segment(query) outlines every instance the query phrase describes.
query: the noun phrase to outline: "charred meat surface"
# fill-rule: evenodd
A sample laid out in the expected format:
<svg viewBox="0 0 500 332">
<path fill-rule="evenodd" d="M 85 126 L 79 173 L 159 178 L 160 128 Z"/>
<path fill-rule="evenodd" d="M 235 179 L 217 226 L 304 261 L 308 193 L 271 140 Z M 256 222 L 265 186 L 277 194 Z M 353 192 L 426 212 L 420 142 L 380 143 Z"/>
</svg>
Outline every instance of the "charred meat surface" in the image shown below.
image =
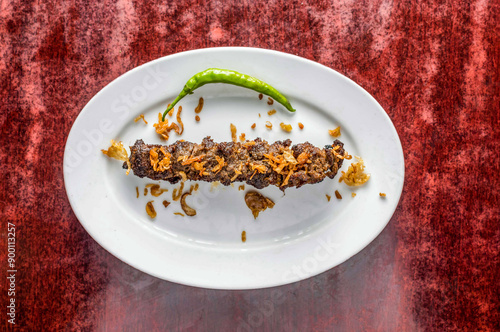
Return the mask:
<svg viewBox="0 0 500 332">
<path fill-rule="evenodd" d="M 234 182 L 244 182 L 259 189 L 272 185 L 276 186 L 283 190 L 289 187 L 300 187 L 306 184 L 313 184 L 323 181 L 325 177 L 333 178 L 341 167 L 343 160 L 347 155 L 343 148 L 343 143 L 337 140 L 321 149 L 307 142 L 291 146 L 291 140 L 279 141 L 271 144 L 259 138 L 252 141 L 215 143 L 210 137 L 205 137 L 201 144 L 182 141 L 178 141 L 170 145 L 158 145 L 146 144 L 141 140 L 137 140 L 135 144 L 130 147 L 131 153 L 130 157 L 131 167 L 136 176 L 176 183 L 180 181 L 184 173 L 189 180 L 210 182 L 218 181 L 227 186 Z"/>
</svg>

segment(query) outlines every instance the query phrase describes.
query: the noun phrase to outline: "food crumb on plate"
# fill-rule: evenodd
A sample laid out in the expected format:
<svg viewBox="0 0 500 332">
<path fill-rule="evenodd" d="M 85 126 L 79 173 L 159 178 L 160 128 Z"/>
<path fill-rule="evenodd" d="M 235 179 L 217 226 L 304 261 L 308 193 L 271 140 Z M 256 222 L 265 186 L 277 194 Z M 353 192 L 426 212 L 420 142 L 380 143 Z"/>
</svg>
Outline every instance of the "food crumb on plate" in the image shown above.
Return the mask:
<svg viewBox="0 0 500 332">
<path fill-rule="evenodd" d="M 337 199 L 342 199 L 342 197 L 338 190 L 335 190 L 335 195 Z"/>
<path fill-rule="evenodd" d="M 264 211 L 268 208 L 271 209 L 274 207 L 275 203 L 270 199 L 257 192 L 251 191 L 252 192 L 248 192 L 245 196 L 245 202 L 250 210 L 251 210 L 255 220 L 258 217 L 259 213 Z"/>
<path fill-rule="evenodd" d="M 173 201 L 177 201 L 180 200 L 181 196 L 182 196 L 182 192 L 184 188 L 184 181 L 182 181 L 179 188 L 174 188 L 173 192 L 172 193 L 172 199 Z"/>
<path fill-rule="evenodd" d="M 163 139 L 168 140 L 170 135 L 170 131 L 174 130 L 173 131 L 180 135 L 183 133 L 184 127 L 180 115 L 182 108 L 180 105 L 177 114 L 177 119 L 178 123 L 173 122 L 169 124 L 169 119 L 162 120 L 162 114 L 158 112 L 158 123 L 154 123 L 153 126 L 155 128 L 155 132 L 163 138 Z M 174 108 L 168 113 L 170 117 L 170 112 L 174 112 Z"/>
<path fill-rule="evenodd" d="M 187 196 L 191 195 L 192 190 L 189 191 L 191 192 L 187 192 L 183 194 L 182 193 L 181 202 L 181 207 L 184 212 L 186 215 L 191 217 L 196 215 L 197 214 L 196 210 L 189 206 L 186 201 Z"/>
<path fill-rule="evenodd" d="M 341 135 L 340 126 L 338 127 L 333 130 L 328 130 L 329 134 L 334 137 L 340 137 Z"/>
<path fill-rule="evenodd" d="M 385 198 L 386 197 L 386 193 L 379 193 L 379 196 Z"/>
<path fill-rule="evenodd" d="M 273 109 L 267 112 L 269 116 L 271 116 L 277 112 L 275 109 Z"/>
<path fill-rule="evenodd" d="M 347 171 L 348 172 L 341 171 L 342 175 L 339 179 L 339 183 L 343 181 L 350 186 L 358 186 L 362 185 L 368 181 L 371 176 L 365 172 L 364 160 L 357 156 L 355 158 L 359 161 L 356 163 L 351 163 Z"/>
<path fill-rule="evenodd" d="M 304 125 L 300 122 L 299 121 L 298 125 L 301 130 L 304 128 Z"/>
<path fill-rule="evenodd" d="M 237 130 L 235 125 L 231 123 L 230 126 L 232 140 L 235 144 L 237 141 Z"/>
<path fill-rule="evenodd" d="M 243 243 L 246 242 L 246 231 L 242 231 L 241 235 L 241 239 Z"/>
<path fill-rule="evenodd" d="M 177 134 L 180 135 L 182 134 L 184 130 L 184 126 L 182 121 L 181 118 L 182 106 L 180 106 L 178 107 L 178 111 L 176 117 L 176 118 L 178 125 L 180 128 L 180 132 L 178 132 L 176 131 Z"/>
<path fill-rule="evenodd" d="M 287 132 L 291 132 L 292 131 L 292 127 L 291 124 L 286 124 L 282 122 L 280 124 L 281 129 Z"/>
<path fill-rule="evenodd" d="M 146 211 L 150 218 L 153 219 L 157 216 L 157 214 L 155 210 L 153 205 L 153 201 L 149 201 L 146 205 Z"/>
<path fill-rule="evenodd" d="M 195 109 L 195 113 L 197 113 L 197 114 L 201 112 L 204 104 L 204 100 L 201 96 L 199 99 L 199 102 L 196 108 Z M 197 121 L 199 121 L 198 119 Z"/>
<path fill-rule="evenodd" d="M 326 195 L 327 201 L 330 202 L 331 196 L 327 194 Z"/>
<path fill-rule="evenodd" d="M 134 119 L 134 122 L 137 122 L 142 119 L 143 120 L 145 124 L 149 124 L 148 123 L 144 117 L 144 114 L 140 114 L 137 118 Z"/>
<path fill-rule="evenodd" d="M 352 194 L 351 192 L 351 196 L 354 198 L 356 195 L 357 194 L 353 192 Z"/>
<path fill-rule="evenodd" d="M 148 184 L 147 183 L 146 188 L 149 188 L 150 191 L 152 196 L 156 197 L 160 196 L 163 192 L 167 192 L 169 190 L 167 189 L 162 189 L 159 184 Z"/>
</svg>

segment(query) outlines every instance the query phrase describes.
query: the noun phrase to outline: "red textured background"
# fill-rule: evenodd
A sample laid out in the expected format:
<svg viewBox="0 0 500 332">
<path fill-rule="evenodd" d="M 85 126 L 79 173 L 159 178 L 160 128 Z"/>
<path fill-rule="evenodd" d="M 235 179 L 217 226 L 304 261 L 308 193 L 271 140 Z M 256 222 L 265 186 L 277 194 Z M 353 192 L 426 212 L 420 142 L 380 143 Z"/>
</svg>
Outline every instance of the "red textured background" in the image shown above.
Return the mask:
<svg viewBox="0 0 500 332">
<path fill-rule="evenodd" d="M 0 3 L 0 88 L 1 262 L 0 318 L 2 329 L 7 327 L 5 309 L 7 304 L 6 281 L 7 220 L 17 225 L 18 313 L 16 326 L 31 330 L 156 330 L 221 331 L 242 330 L 355 331 L 500 330 L 499 243 L 500 168 L 499 1 L 489 0 L 422 2 L 396 1 L 317 1 L 311 6 L 305 1 L 235 1 L 231 4 L 214 1 L 180 1 L 173 3 L 126 1 L 59 1 L 35 2 L 6 0 Z M 73 122 L 87 101 L 109 82 L 130 69 L 162 56 L 190 49 L 229 45 L 263 47 L 296 54 L 329 66 L 359 83 L 380 102 L 395 124 L 402 142 L 406 161 L 406 181 L 400 204 L 388 226 L 374 242 L 349 261 L 314 278 L 274 289 L 281 293 L 279 301 L 271 299 L 269 290 L 241 291 L 217 291 L 188 287 L 156 279 L 130 267 L 110 255 L 86 233 L 71 210 L 63 186 L 62 163 L 64 144 Z M 258 309 L 269 308 L 263 315 Z"/>
</svg>

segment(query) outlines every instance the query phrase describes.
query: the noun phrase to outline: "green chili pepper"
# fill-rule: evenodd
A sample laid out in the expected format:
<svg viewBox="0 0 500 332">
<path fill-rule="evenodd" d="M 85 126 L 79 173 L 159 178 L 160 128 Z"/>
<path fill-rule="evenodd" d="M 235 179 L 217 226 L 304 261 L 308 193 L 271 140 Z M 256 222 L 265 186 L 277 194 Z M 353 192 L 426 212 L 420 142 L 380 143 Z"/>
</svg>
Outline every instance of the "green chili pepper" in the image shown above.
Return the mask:
<svg viewBox="0 0 500 332">
<path fill-rule="evenodd" d="M 230 70 L 223 69 L 211 68 L 197 74 L 188 80 L 183 89 L 173 102 L 171 103 L 163 114 L 162 121 L 166 115 L 176 104 L 180 100 L 187 95 L 192 93 L 196 89 L 206 84 L 213 83 L 225 83 L 248 88 L 268 96 L 272 98 L 284 106 L 289 112 L 296 112 L 287 99 L 287 98 L 274 88 L 266 83 L 256 78 Z"/>
</svg>

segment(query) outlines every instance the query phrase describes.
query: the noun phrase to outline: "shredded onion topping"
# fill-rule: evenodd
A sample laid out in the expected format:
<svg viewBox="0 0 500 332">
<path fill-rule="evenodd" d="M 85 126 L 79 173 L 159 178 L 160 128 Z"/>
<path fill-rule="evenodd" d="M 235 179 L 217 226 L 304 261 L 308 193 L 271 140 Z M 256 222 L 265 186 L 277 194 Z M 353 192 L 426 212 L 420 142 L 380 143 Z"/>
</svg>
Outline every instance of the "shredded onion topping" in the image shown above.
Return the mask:
<svg viewBox="0 0 500 332">
<path fill-rule="evenodd" d="M 337 190 L 335 190 L 335 195 L 337 199 L 342 199 L 342 197 L 339 191 Z"/>
<path fill-rule="evenodd" d="M 191 195 L 191 193 L 187 192 L 188 193 L 184 193 L 181 198 L 181 207 L 188 217 L 189 216 L 195 216 L 196 214 L 196 210 L 187 205 L 186 200 L 187 196 Z"/>
<path fill-rule="evenodd" d="M 187 181 L 187 174 L 186 176 L 185 172 L 181 171 L 179 171 L 179 175 L 181 175 L 182 181 L 183 182 Z"/>
<path fill-rule="evenodd" d="M 227 165 L 224 160 L 224 157 L 215 156 L 216 159 L 218 163 L 212 170 L 212 172 L 214 172 L 216 174 L 221 171 L 223 167 Z"/>
<path fill-rule="evenodd" d="M 177 124 L 173 122 L 169 125 L 169 120 L 165 118 L 165 121 L 162 121 L 162 115 L 160 112 L 158 115 L 158 123 L 153 124 L 156 130 L 156 134 L 157 132 L 163 139 L 168 140 L 170 131 L 173 130 L 179 135 L 182 134 L 183 128 L 182 121 L 181 123 L 182 127 L 182 131 Z M 177 119 L 179 122 L 180 116 L 180 110 L 177 115 Z"/>
<path fill-rule="evenodd" d="M 296 169 L 296 165 L 298 164 L 297 160 L 294 158 L 293 153 L 288 149 L 284 149 L 282 155 L 273 156 L 273 153 L 263 155 L 268 159 L 265 159 L 275 172 L 281 174 L 285 168 L 288 168 L 288 173 L 283 181 L 282 186 L 287 185 L 290 177 Z"/>
<path fill-rule="evenodd" d="M 282 122 L 281 121 L 280 126 L 283 130 L 287 132 L 291 132 L 292 131 L 292 127 L 291 124 L 286 124 Z"/>
<path fill-rule="evenodd" d="M 267 171 L 267 167 L 265 165 L 259 164 L 250 164 L 251 169 L 256 171 L 260 173 L 266 173 Z"/>
<path fill-rule="evenodd" d="M 157 171 L 162 172 L 168 170 L 171 166 L 171 154 L 165 151 L 164 147 L 159 148 L 159 149 L 155 147 L 150 150 L 150 160 L 151 166 L 153 166 L 154 171 Z M 158 150 L 163 154 L 163 159 L 159 161 L 159 157 Z"/>
<path fill-rule="evenodd" d="M 173 190 L 172 196 L 172 200 L 174 201 L 178 201 L 181 198 L 183 189 L 184 189 L 184 182 L 181 182 L 180 187 Z"/>
<path fill-rule="evenodd" d="M 204 100 L 201 96 L 199 99 L 199 102 L 196 108 L 195 109 L 195 113 L 197 114 L 201 112 L 204 105 Z"/>
<path fill-rule="evenodd" d="M 144 115 L 145 114 L 140 114 L 136 119 L 135 117 L 134 122 L 137 122 L 142 119 L 143 120 L 145 124 L 149 124 L 148 123 L 145 118 Z"/>
<path fill-rule="evenodd" d="M 352 186 L 358 186 L 362 185 L 368 181 L 371 175 L 365 173 L 365 166 L 363 161 L 359 156 L 355 158 L 359 161 L 356 163 L 351 163 L 351 164 L 346 172 L 342 171 L 342 175 L 339 179 L 339 183 L 340 182 L 344 181 L 347 185 Z"/>
<path fill-rule="evenodd" d="M 147 183 L 146 188 L 150 188 L 151 195 L 155 197 L 156 197 L 160 196 L 163 192 L 167 192 L 169 190 L 167 189 L 162 189 L 159 184 L 148 184 Z"/>
<path fill-rule="evenodd" d="M 153 205 L 153 201 L 149 201 L 146 205 L 146 211 L 150 218 L 154 219 L 155 217 L 156 219 L 157 214 L 155 210 Z"/>
<path fill-rule="evenodd" d="M 341 135 L 340 126 L 338 127 L 333 130 L 328 130 L 329 134 L 333 137 L 339 137 Z"/>
<path fill-rule="evenodd" d="M 108 157 L 122 161 L 124 161 L 127 163 L 128 169 L 126 173 L 128 175 L 131 169 L 131 164 L 128 157 L 128 154 L 121 141 L 117 142 L 115 140 L 111 140 L 111 146 L 107 149 L 109 150 L 101 150 L 103 154 L 107 155 Z"/>
<path fill-rule="evenodd" d="M 181 118 L 182 106 L 180 106 L 179 105 L 178 110 L 176 117 L 178 123 L 180 127 L 179 132 L 176 131 L 177 134 L 180 135 L 182 134 L 184 130 L 184 126 L 182 121 Z"/>
</svg>

